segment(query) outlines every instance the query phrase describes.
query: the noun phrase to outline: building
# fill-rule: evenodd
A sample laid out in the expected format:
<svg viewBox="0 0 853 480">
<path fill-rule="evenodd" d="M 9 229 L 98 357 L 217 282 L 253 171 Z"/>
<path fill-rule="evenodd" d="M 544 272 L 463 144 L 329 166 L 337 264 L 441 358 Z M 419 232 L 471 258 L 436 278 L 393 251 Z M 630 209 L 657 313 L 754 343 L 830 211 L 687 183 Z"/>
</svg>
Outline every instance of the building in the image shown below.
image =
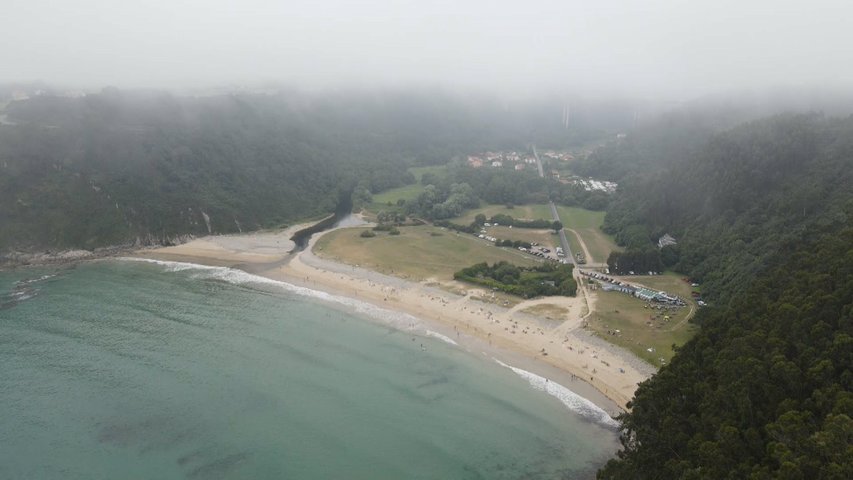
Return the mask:
<svg viewBox="0 0 853 480">
<path fill-rule="evenodd" d="M 664 248 L 662 247 L 668 246 L 677 245 L 677 242 L 675 238 L 670 235 L 671 234 L 666 233 L 665 235 L 659 238 L 658 243 L 659 248 Z"/>
<path fill-rule="evenodd" d="M 525 164 L 521 163 L 519 163 L 515 165 L 514 169 L 517 171 L 519 171 L 524 170 L 525 166 Z"/>
</svg>

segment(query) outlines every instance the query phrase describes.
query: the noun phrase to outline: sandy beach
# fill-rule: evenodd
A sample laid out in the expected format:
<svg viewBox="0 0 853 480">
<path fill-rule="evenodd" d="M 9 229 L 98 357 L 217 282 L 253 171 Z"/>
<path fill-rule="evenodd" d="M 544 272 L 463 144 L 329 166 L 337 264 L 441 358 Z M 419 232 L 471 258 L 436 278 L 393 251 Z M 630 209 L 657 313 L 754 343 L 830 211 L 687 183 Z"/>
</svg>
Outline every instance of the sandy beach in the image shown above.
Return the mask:
<svg viewBox="0 0 853 480">
<path fill-rule="evenodd" d="M 135 252 L 137 257 L 238 268 L 257 275 L 370 303 L 382 308 L 406 313 L 426 322 L 431 330 L 450 339 L 472 352 L 488 355 L 563 384 L 612 413 L 625 409 L 638 384 L 654 374 L 654 368 L 631 354 L 596 337 L 582 327 L 584 320 L 595 308 L 595 293 L 581 288 L 576 297 L 553 297 L 528 300 L 509 308 L 478 300 L 491 292 L 457 283 L 467 293 L 455 294 L 425 282 L 414 282 L 318 257 L 311 250 L 322 233 L 313 236 L 306 249 L 291 253 L 295 245 L 289 239 L 302 225 L 287 230 L 201 238 L 182 245 Z M 522 311 L 540 304 L 556 305 L 569 311 L 559 319 L 550 319 Z"/>
</svg>

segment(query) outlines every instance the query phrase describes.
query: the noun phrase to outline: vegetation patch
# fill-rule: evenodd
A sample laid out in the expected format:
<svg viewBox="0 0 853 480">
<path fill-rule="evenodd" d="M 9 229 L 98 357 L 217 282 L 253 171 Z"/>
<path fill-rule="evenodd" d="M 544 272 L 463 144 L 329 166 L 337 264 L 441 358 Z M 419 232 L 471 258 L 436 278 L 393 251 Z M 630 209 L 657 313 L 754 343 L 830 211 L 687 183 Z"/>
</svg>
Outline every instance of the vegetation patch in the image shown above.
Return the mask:
<svg viewBox="0 0 853 480">
<path fill-rule="evenodd" d="M 577 286 L 576 282 L 572 276 L 573 266 L 550 262 L 532 267 L 520 267 L 507 262 L 499 262 L 492 265 L 483 262 L 461 270 L 454 274 L 455 279 L 481 285 L 507 293 L 527 298 L 556 295 L 572 296 L 576 294 Z"/>
</svg>

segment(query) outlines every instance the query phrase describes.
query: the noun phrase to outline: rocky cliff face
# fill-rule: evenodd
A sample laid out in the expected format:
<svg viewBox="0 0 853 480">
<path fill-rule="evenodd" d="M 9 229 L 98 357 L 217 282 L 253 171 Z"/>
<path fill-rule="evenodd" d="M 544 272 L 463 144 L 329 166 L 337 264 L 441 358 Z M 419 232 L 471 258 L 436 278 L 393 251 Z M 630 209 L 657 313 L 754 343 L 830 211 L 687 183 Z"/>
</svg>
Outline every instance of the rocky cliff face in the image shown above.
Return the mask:
<svg viewBox="0 0 853 480">
<path fill-rule="evenodd" d="M 89 259 L 100 258 L 124 254 L 147 247 L 174 246 L 189 242 L 197 237 L 187 234 L 167 236 L 157 236 L 150 233 L 144 236 L 137 237 L 134 242 L 125 244 L 97 248 L 93 250 L 82 250 L 78 249 L 62 250 L 29 251 L 15 250 L 0 253 L 0 268 L 30 265 L 60 264 Z"/>
</svg>

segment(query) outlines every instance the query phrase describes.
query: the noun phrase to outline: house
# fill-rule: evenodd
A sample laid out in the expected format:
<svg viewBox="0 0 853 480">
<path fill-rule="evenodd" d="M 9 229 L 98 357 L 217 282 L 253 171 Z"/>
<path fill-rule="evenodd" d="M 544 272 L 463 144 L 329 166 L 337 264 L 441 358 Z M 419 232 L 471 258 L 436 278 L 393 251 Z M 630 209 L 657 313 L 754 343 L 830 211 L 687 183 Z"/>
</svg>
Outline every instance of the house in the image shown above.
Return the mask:
<svg viewBox="0 0 853 480">
<path fill-rule="evenodd" d="M 475 168 L 479 168 L 483 166 L 483 160 L 480 158 L 476 156 L 468 156 L 468 163 L 470 167 Z"/>
<path fill-rule="evenodd" d="M 492 167 L 502 167 L 502 165 L 503 165 L 501 161 L 495 160 L 496 161 L 492 161 L 491 164 Z"/>
<path fill-rule="evenodd" d="M 517 171 L 519 171 L 524 170 L 525 166 L 525 164 L 521 163 L 519 163 L 515 165 L 514 169 Z"/>
<path fill-rule="evenodd" d="M 659 238 L 658 243 L 659 248 L 662 248 L 666 246 L 677 245 L 677 242 L 675 238 L 670 235 L 671 234 L 666 233 L 665 235 Z"/>
</svg>

